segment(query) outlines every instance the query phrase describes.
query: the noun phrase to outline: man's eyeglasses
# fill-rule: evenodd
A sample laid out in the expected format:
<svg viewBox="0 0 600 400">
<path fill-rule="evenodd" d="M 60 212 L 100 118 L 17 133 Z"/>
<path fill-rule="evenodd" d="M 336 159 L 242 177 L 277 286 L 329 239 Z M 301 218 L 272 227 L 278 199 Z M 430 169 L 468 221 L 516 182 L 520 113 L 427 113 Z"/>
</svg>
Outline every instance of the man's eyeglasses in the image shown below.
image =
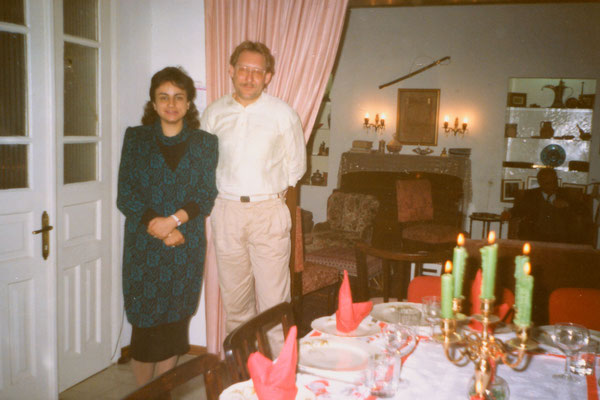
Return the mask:
<svg viewBox="0 0 600 400">
<path fill-rule="evenodd" d="M 258 68 L 253 68 L 243 65 L 239 65 L 235 67 L 235 69 L 237 74 L 242 77 L 249 76 L 256 78 L 262 79 L 265 75 L 266 74 L 266 70 Z"/>
</svg>

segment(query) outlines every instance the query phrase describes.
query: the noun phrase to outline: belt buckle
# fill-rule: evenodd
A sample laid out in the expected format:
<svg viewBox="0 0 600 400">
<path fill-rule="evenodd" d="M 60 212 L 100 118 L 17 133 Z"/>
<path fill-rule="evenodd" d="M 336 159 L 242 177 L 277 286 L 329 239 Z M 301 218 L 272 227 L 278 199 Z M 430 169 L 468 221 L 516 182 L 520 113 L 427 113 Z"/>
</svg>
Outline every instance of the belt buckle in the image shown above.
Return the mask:
<svg viewBox="0 0 600 400">
<path fill-rule="evenodd" d="M 240 199 L 241 202 L 245 203 L 250 202 L 250 197 L 248 196 L 241 196 Z"/>
</svg>

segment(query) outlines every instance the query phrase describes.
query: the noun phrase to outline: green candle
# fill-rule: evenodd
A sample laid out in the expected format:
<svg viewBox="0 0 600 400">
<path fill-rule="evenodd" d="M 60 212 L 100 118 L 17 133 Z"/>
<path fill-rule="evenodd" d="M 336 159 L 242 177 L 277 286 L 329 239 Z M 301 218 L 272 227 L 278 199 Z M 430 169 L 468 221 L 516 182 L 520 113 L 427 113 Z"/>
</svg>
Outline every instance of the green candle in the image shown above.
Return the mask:
<svg viewBox="0 0 600 400">
<path fill-rule="evenodd" d="M 524 264 L 525 271 L 519 278 L 516 284 L 516 296 L 515 302 L 517 310 L 514 322 L 517 325 L 522 326 L 526 326 L 530 325 L 531 321 L 532 295 L 534 280 L 533 276 L 529 275 L 530 268 L 530 264 L 528 263 Z"/>
<path fill-rule="evenodd" d="M 514 276 L 516 281 L 518 281 L 519 277 L 523 275 L 523 270 L 524 264 L 530 261 L 528 254 L 529 254 L 530 250 L 530 245 L 529 243 L 525 243 L 523 247 L 523 255 L 519 255 L 515 257 L 515 271 Z"/>
<path fill-rule="evenodd" d="M 488 238 L 489 245 L 480 249 L 482 261 L 482 284 L 480 298 L 485 299 L 490 299 L 494 298 L 496 267 L 498 246 L 494 243 L 495 237 L 495 232 L 491 231 Z"/>
<path fill-rule="evenodd" d="M 446 261 L 445 268 L 445 272 L 441 277 L 441 317 L 445 319 L 450 319 L 454 317 L 452 307 L 452 303 L 454 282 L 454 278 L 450 271 L 452 268 L 452 264 L 450 261 Z"/>
<path fill-rule="evenodd" d="M 463 247 L 464 241 L 464 236 L 462 233 L 458 235 L 458 246 L 454 247 L 453 258 L 453 266 L 452 273 L 454 280 L 454 297 L 458 298 L 462 297 L 464 277 L 464 272 L 467 255 L 467 250 Z"/>
</svg>

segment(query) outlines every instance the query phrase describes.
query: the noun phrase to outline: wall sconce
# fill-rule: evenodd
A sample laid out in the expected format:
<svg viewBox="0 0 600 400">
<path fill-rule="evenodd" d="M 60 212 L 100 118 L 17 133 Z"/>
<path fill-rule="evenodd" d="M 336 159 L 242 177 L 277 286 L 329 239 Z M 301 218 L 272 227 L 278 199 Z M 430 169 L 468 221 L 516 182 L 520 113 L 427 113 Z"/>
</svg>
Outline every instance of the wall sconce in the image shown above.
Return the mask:
<svg viewBox="0 0 600 400">
<path fill-rule="evenodd" d="M 450 127 L 449 124 L 449 116 L 445 116 L 444 121 L 444 132 L 448 135 L 451 131 L 456 137 L 459 133 L 462 137 L 467 131 L 467 126 L 468 122 L 467 118 L 464 118 L 462 125 L 462 127 L 459 127 L 459 121 L 458 117 L 456 117 L 454 123 L 454 127 Z"/>
<path fill-rule="evenodd" d="M 374 129 L 376 134 L 380 134 L 382 132 L 381 131 L 385 130 L 385 114 L 381 114 L 381 118 L 379 114 L 376 114 L 375 120 L 374 124 L 369 122 L 369 113 L 366 113 L 364 118 L 364 122 L 363 127 L 369 132 L 372 127 Z"/>
</svg>

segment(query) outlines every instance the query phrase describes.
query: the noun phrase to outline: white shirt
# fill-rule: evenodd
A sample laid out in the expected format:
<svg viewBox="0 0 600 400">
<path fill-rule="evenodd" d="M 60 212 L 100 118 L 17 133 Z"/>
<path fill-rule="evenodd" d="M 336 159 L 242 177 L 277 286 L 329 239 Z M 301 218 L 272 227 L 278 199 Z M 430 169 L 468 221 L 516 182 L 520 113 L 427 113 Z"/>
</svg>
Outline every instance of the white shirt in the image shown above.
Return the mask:
<svg viewBox="0 0 600 400">
<path fill-rule="evenodd" d="M 229 94 L 222 97 L 211 104 L 204 112 L 201 119 L 201 128 L 219 137 L 219 155 L 216 173 L 216 182 L 219 193 L 241 196 L 246 196 L 279 193 L 291 186 L 295 186 L 306 170 L 306 154 L 304 136 L 299 116 L 290 106 L 283 101 L 264 92 L 256 101 L 244 107 Z"/>
</svg>

